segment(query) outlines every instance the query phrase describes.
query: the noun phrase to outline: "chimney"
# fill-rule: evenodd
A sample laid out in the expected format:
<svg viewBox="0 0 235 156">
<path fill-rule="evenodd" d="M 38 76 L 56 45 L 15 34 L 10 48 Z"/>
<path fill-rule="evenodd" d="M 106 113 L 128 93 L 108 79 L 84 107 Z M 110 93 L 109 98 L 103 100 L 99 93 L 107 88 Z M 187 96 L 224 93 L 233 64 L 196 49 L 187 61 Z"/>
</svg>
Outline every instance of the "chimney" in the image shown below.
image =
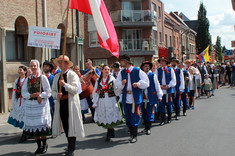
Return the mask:
<svg viewBox="0 0 235 156">
<path fill-rule="evenodd" d="M 175 13 L 178 17 L 178 12 L 174 12 L 174 15 Z"/>
</svg>

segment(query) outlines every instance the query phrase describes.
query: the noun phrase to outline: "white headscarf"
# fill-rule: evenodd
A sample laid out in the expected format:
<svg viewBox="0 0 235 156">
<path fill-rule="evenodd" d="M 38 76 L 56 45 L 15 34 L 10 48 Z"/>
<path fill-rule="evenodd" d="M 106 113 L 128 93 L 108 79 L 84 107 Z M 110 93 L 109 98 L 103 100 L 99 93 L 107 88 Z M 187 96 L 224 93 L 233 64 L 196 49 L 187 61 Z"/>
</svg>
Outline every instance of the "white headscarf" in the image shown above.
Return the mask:
<svg viewBox="0 0 235 156">
<path fill-rule="evenodd" d="M 33 62 L 37 63 L 38 67 L 38 71 L 40 75 L 41 74 L 41 70 L 39 61 L 35 59 L 36 60 L 32 60 L 31 59 L 30 64 Z"/>
</svg>

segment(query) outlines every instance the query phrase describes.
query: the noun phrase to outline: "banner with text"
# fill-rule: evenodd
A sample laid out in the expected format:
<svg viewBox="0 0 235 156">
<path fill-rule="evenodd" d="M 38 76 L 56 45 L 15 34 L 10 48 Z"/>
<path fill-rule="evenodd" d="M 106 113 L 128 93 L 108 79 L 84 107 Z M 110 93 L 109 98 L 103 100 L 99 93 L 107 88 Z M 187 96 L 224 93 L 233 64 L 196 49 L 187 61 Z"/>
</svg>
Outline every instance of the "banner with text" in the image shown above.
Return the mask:
<svg viewBox="0 0 235 156">
<path fill-rule="evenodd" d="M 43 45 L 45 48 L 57 49 L 60 49 L 61 31 L 61 29 L 48 28 L 44 27 L 30 26 L 29 30 L 28 41 L 28 46 L 31 47 L 41 47 L 42 49 Z"/>
</svg>

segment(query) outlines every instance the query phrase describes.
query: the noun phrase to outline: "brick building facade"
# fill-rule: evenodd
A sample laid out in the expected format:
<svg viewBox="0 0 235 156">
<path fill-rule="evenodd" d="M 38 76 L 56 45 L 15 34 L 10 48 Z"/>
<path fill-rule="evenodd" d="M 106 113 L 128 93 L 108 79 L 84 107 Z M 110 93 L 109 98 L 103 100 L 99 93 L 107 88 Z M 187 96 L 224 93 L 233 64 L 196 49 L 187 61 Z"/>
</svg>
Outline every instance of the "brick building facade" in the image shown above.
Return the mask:
<svg viewBox="0 0 235 156">
<path fill-rule="evenodd" d="M 18 66 L 23 65 L 28 66 L 31 59 L 36 59 L 41 60 L 41 55 L 42 49 L 40 48 L 27 47 L 28 36 L 28 32 L 29 26 L 36 26 L 54 28 L 62 29 L 61 44 L 61 50 L 55 50 L 45 49 L 45 60 L 49 60 L 53 57 L 58 57 L 62 52 L 65 28 L 66 18 L 67 0 L 55 0 L 51 1 L 43 0 L 38 0 L 32 1 L 24 0 L 16 1 L 2 0 L 0 8 L 0 44 L 1 60 L 0 65 L 1 69 L 0 98 L 0 112 L 7 112 L 11 105 L 11 97 L 14 81 L 17 77 L 18 73 Z M 66 47 L 66 53 L 71 59 L 75 64 L 83 64 L 83 47 L 77 44 L 77 40 L 78 36 L 84 38 L 84 31 L 83 27 L 84 23 L 84 15 L 75 11 L 77 10 L 70 10 L 68 19 L 69 19 L 67 40 Z"/>
</svg>

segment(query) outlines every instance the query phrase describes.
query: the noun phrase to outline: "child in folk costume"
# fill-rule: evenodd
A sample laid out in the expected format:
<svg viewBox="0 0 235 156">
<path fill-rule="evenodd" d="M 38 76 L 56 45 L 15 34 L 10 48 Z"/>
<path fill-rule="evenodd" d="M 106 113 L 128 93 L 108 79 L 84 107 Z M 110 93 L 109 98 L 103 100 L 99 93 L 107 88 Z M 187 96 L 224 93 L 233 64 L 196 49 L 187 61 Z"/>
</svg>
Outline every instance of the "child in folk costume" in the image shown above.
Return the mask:
<svg viewBox="0 0 235 156">
<path fill-rule="evenodd" d="M 38 146 L 37 151 L 36 149 L 35 154 L 41 154 L 46 153 L 48 146 L 46 140 L 46 136 L 51 134 L 51 121 L 50 106 L 48 98 L 51 96 L 51 91 L 49 82 L 46 76 L 41 74 L 40 68 L 38 60 L 31 60 L 30 65 L 32 71 L 32 75 L 26 79 L 22 89 L 22 95 L 24 99 L 25 97 L 25 113 L 24 128 L 26 135 L 30 136 L 34 138 Z M 42 141 L 43 145 L 41 147 L 41 143 Z M 41 86 L 41 91 L 40 88 L 40 84 Z"/>
<path fill-rule="evenodd" d="M 212 81 L 212 96 L 214 96 L 214 93 L 217 88 L 217 83 L 219 75 L 217 70 L 216 69 L 215 65 L 213 64 L 211 64 L 210 67 L 211 67 L 210 72 L 210 77 Z"/>
<path fill-rule="evenodd" d="M 111 138 L 115 137 L 113 126 L 114 126 L 118 125 L 122 123 L 122 118 L 118 104 L 116 98 L 116 94 L 117 96 L 118 92 L 115 85 L 115 79 L 114 77 L 110 75 L 110 69 L 107 65 L 103 65 L 102 72 L 100 78 L 96 81 L 95 86 L 93 92 L 93 106 L 95 109 L 94 121 L 100 126 L 107 128 L 107 136 L 105 141 L 110 141 L 110 137 Z"/>
<path fill-rule="evenodd" d="M 85 114 L 89 113 L 88 112 L 88 103 L 87 98 L 83 98 L 82 100 L 80 96 L 80 99 L 81 110 L 83 122 L 85 122 Z M 80 72 L 80 68 L 76 65 L 74 66 L 73 67 L 73 71 L 79 76 L 81 83 L 84 83 L 82 79 L 81 80 L 82 74 Z M 79 94 L 83 91 L 81 90 L 77 92 L 79 93 L 77 94 Z M 80 86 L 79 88 L 81 88 Z"/>
<path fill-rule="evenodd" d="M 210 78 L 209 79 L 209 74 L 206 74 L 206 77 L 202 85 L 205 85 L 205 91 L 208 98 L 211 96 L 210 93 L 210 92 L 212 88 L 212 82 Z"/>
<path fill-rule="evenodd" d="M 24 110 L 25 108 L 24 99 L 22 96 L 22 88 L 25 81 L 26 77 L 27 68 L 23 66 L 20 66 L 18 69 L 18 75 L 19 77 L 15 80 L 12 97 L 12 108 L 10 112 L 9 118 L 8 119 L 8 123 L 14 125 L 12 126 L 18 127 L 21 129 L 23 128 L 24 124 L 24 119 L 23 121 L 24 115 Z M 21 143 L 25 141 L 26 139 L 26 137 L 23 132 L 20 141 L 19 139 L 19 143 Z"/>
<path fill-rule="evenodd" d="M 195 68 L 191 66 L 188 70 L 189 74 L 189 91 L 190 89 L 189 96 L 189 106 L 193 109 L 195 109 L 195 98 L 197 87 L 194 69 Z"/>
</svg>

